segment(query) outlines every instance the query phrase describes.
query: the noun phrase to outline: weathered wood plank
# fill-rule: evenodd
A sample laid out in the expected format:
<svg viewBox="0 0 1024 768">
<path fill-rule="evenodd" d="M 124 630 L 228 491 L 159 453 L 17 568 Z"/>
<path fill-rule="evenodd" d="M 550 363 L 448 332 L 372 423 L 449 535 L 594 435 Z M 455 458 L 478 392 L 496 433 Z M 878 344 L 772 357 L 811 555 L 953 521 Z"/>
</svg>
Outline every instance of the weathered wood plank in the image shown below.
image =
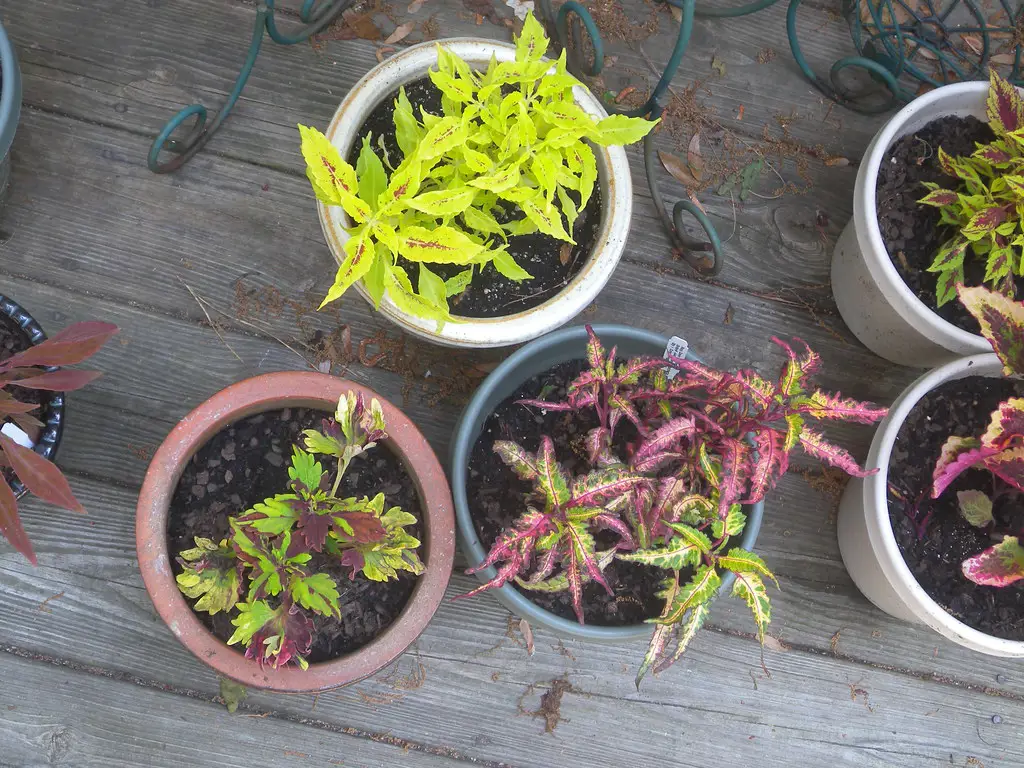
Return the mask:
<svg viewBox="0 0 1024 768">
<path fill-rule="evenodd" d="M 210 697 L 185 696 L 81 671 L 45 661 L 34 661 L 0 652 L 0 674 L 5 682 L 0 692 L 0 766 L 15 768 L 61 765 L 104 768 L 170 767 L 249 768 L 256 766 L 330 765 L 335 766 L 406 766 L 433 768 L 471 764 L 455 756 L 433 754 L 417 744 L 390 744 L 370 739 L 369 734 L 351 734 L 252 711 L 231 715 Z"/>
<path fill-rule="evenodd" d="M 412 654 L 407 654 L 392 673 L 320 698 L 251 693 L 248 702 L 258 710 L 293 719 L 312 718 L 335 727 L 389 735 L 437 750 L 453 750 L 470 759 L 534 766 L 564 765 L 619 766 L 634 761 L 659 761 L 678 754 L 684 765 L 708 764 L 726 744 L 738 763 L 755 759 L 768 766 L 790 765 L 794 759 L 811 764 L 888 765 L 933 765 L 953 754 L 959 766 L 969 756 L 1003 765 L 1022 765 L 1022 746 L 1016 736 L 1024 711 L 1021 699 L 993 698 L 979 691 L 894 674 L 882 668 L 798 652 L 768 653 L 769 678 L 759 667 L 754 640 L 706 631 L 676 669 L 646 683 L 639 695 L 632 687 L 632 675 L 643 645 L 608 646 L 568 643 L 560 648 L 546 632 L 536 629 L 536 653 L 531 657 L 504 637 L 506 613 L 490 600 L 446 602 Z M 115 574 L 89 568 L 89 555 L 49 557 L 53 534 L 31 524 L 44 565 L 34 570 L 10 553 L 0 558 L 0 644 L 88 666 L 97 666 L 142 679 L 143 683 L 212 696 L 217 692 L 214 676 L 182 649 L 154 615 L 143 589 L 108 578 Z M 538 737 L 544 727 L 519 711 L 536 711 L 540 694 L 562 677 L 574 688 L 562 701 L 562 721 L 552 736 Z M 131 501 L 131 494 L 91 482 L 75 484 L 95 516 L 111 515 Z M 107 560 L 115 554 L 103 539 L 113 531 L 89 530 L 83 549 Z M 468 588 L 470 579 L 455 578 L 449 596 Z M 656 734 L 655 738 L 627 739 L 629 733 Z M 709 713 L 719 727 L 707 728 Z"/>
<path fill-rule="evenodd" d="M 830 145 L 816 154 L 857 158 L 879 123 L 879 118 L 863 118 L 829 106 L 796 72 L 786 48 L 783 7 L 744 20 L 700 20 L 677 81 L 680 89 L 695 79 L 704 83 L 690 114 L 674 118 L 679 132 L 675 139 L 664 132 L 658 144 L 675 152 L 702 120 L 715 120 L 750 144 L 758 144 L 764 127 L 773 137 L 791 138 L 796 160 L 768 157 L 787 182 L 813 189 L 813 199 L 787 194 L 778 199 L 753 199 L 743 204 L 709 193 L 700 195 L 726 242 L 730 265 L 721 278 L 727 284 L 760 291 L 819 286 L 827 282 L 831 239 L 849 216 L 854 168 L 829 168 L 805 153 L 820 142 Z M 26 103 L 151 136 L 175 110 L 199 98 L 212 104 L 221 99 L 237 66 L 238 34 L 251 20 L 251 8 L 233 3 L 198 4 L 192 13 L 107 2 L 89 8 L 90 23 L 105 26 L 86 43 L 79 34 L 81 6 L 62 8 L 52 18 L 23 8 L 8 20 L 16 39 L 25 41 Z M 293 123 L 298 119 L 325 124 L 343 93 L 376 62 L 372 43 L 358 41 L 326 42 L 319 52 L 303 44 L 287 49 L 267 44 L 240 105 L 209 150 L 300 173 Z M 616 93 L 628 82 L 643 89 L 652 76 L 643 56 L 666 57 L 674 34 L 674 22 L 663 12 L 659 32 L 636 50 L 609 40 L 616 61 L 603 79 Z M 671 264 L 670 250 L 648 195 L 638 154 L 632 150 L 636 207 L 632 259 Z M 849 43 L 844 25 L 835 22 L 825 9 L 809 7 L 803 12 L 808 59 L 824 67 Z M 436 6 L 430 11 L 447 34 L 473 34 L 507 39 L 507 29 L 470 23 L 455 3 Z M 719 153 L 705 130 L 704 150 L 710 164 Z M 671 200 L 683 193 L 663 174 L 663 188 Z M 781 185 L 767 169 L 761 195 Z M 125 156 L 130 163 L 143 163 L 144 146 Z M 198 29 L 180 23 L 181 17 L 208 20 Z M 713 58 L 729 67 L 722 78 L 709 65 Z M 768 63 L 758 64 L 758 57 L 778 48 L 778 56 Z M 645 17 L 650 9 L 643 5 L 632 14 Z M 820 300 L 831 307 L 827 289 Z"/>
</svg>

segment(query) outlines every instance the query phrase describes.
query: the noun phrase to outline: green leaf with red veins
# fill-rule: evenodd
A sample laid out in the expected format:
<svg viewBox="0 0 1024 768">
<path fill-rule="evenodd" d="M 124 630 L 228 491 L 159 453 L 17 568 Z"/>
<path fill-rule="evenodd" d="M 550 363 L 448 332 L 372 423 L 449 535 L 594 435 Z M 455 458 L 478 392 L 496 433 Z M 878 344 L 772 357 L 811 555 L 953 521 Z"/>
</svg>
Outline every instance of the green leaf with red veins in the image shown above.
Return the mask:
<svg viewBox="0 0 1024 768">
<path fill-rule="evenodd" d="M 989 496 L 978 490 L 967 490 L 957 492 L 958 504 L 961 515 L 971 525 L 979 528 L 988 526 L 994 522 L 992 511 L 993 505 Z"/>
<path fill-rule="evenodd" d="M 688 611 L 713 598 L 721 585 L 721 578 L 713 566 L 702 565 L 696 569 L 690 581 L 680 587 L 667 611 L 652 622 L 659 624 L 676 624 L 682 621 Z"/>
<path fill-rule="evenodd" d="M 824 419 L 837 420 L 863 424 L 871 424 L 876 422 L 887 415 L 889 409 L 876 407 L 872 404 L 844 397 L 839 393 L 832 394 L 819 391 L 815 391 L 805 398 L 800 398 L 797 410 L 818 419 Z"/>
<path fill-rule="evenodd" d="M 359 233 L 354 235 L 347 240 L 344 246 L 346 256 L 338 268 L 334 283 L 320 305 L 321 309 L 327 304 L 340 298 L 348 289 L 353 284 L 360 279 L 369 271 L 375 257 L 374 242 L 371 238 L 370 230 L 364 227 Z"/>
<path fill-rule="evenodd" d="M 522 62 L 540 61 L 548 47 L 548 40 L 543 27 L 536 19 L 532 13 L 528 13 L 524 22 L 522 31 L 515 40 L 516 50 L 516 60 Z"/>
<path fill-rule="evenodd" d="M 982 334 L 990 343 L 1004 365 L 1003 371 L 1007 375 L 1024 373 L 1024 304 L 1014 301 L 1003 294 L 978 285 L 978 287 L 963 287 L 959 289 L 960 299 L 964 306 L 975 318 L 979 323 Z"/>
<path fill-rule="evenodd" d="M 802 432 L 799 441 L 802 448 L 809 456 L 818 459 L 831 466 L 837 467 L 853 477 L 866 477 L 876 473 L 879 469 L 866 470 L 862 469 L 848 452 L 826 440 L 821 434 L 805 427 Z"/>
<path fill-rule="evenodd" d="M 703 552 L 700 546 L 689 538 L 682 536 L 675 536 L 665 546 L 656 548 L 640 550 L 632 553 L 618 554 L 618 559 L 650 566 L 674 570 L 678 570 L 690 566 L 696 566 L 700 563 Z"/>
<path fill-rule="evenodd" d="M 930 272 L 947 272 L 958 268 L 962 268 L 967 251 L 970 246 L 970 241 L 963 237 L 958 237 L 943 243 L 931 265 L 926 270 Z"/>
<path fill-rule="evenodd" d="M 998 140 L 990 144 L 985 145 L 976 150 L 972 157 L 978 159 L 988 162 L 997 167 L 1004 167 L 1013 159 L 1013 155 L 1009 151 L 1007 143 L 1004 141 Z"/>
<path fill-rule="evenodd" d="M 938 207 L 942 207 L 952 205 L 956 203 L 958 199 L 957 193 L 951 190 L 941 188 L 934 184 L 927 184 L 931 190 L 925 197 L 919 199 L 917 203 Z"/>
<path fill-rule="evenodd" d="M 596 470 L 575 480 L 572 485 L 572 506 L 602 506 L 627 493 L 640 485 L 648 482 L 646 478 L 623 467 L 619 466 Z"/>
<path fill-rule="evenodd" d="M 556 458 L 553 441 L 546 435 L 541 438 L 540 448 L 536 457 L 536 467 L 538 472 L 537 483 L 538 487 L 544 494 L 548 510 L 562 507 L 569 503 L 571 496 L 569 481 L 559 465 Z M 591 502 L 585 500 L 578 500 L 577 505 L 586 505 Z"/>
<path fill-rule="evenodd" d="M 429 229 L 419 226 L 410 226 L 402 230 L 398 245 L 398 253 L 411 261 L 433 263 L 446 263 L 462 265 L 468 264 L 483 250 L 483 246 L 474 242 L 466 235 L 453 227 L 439 226 Z"/>
<path fill-rule="evenodd" d="M 766 626 L 770 621 L 770 602 L 766 588 L 760 576 L 753 572 L 734 571 L 735 579 L 731 595 L 744 599 L 753 614 L 758 632 L 758 639 L 763 645 Z"/>
<path fill-rule="evenodd" d="M 998 587 L 1004 587 L 1024 578 L 1024 549 L 1015 536 L 1005 536 L 1002 542 L 964 561 L 962 571 L 965 577 L 976 584 Z"/>
<path fill-rule="evenodd" d="M 998 452 L 998 449 L 982 447 L 980 439 L 971 437 L 949 436 L 943 446 L 940 455 L 933 472 L 932 498 L 938 498 L 953 481 L 966 470 L 985 461 L 988 457 Z"/>
<path fill-rule="evenodd" d="M 537 479 L 540 475 L 540 470 L 538 457 L 526 451 L 522 446 L 510 441 L 495 441 L 492 448 L 506 464 L 523 480 L 530 481 Z"/>
<path fill-rule="evenodd" d="M 939 274 L 936 288 L 937 304 L 940 307 L 952 300 L 956 297 L 958 288 L 964 283 L 964 270 L 962 264 L 949 270 L 944 271 Z"/>
<path fill-rule="evenodd" d="M 1024 127 L 1024 103 L 1017 88 L 1015 87 L 992 68 L 990 72 L 990 86 L 986 104 L 988 117 L 990 126 L 997 135 L 1003 136 Z"/>
</svg>

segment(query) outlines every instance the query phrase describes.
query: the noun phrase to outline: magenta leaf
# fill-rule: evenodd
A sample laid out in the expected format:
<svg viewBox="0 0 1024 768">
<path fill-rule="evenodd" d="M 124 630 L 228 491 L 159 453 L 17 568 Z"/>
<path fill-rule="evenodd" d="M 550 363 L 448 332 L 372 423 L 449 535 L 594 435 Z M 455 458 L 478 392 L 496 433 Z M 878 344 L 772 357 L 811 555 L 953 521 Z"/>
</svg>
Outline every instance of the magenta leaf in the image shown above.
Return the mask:
<svg viewBox="0 0 1024 768">
<path fill-rule="evenodd" d="M 560 507 L 568 503 L 571 497 L 568 480 L 558 463 L 555 455 L 554 444 L 550 437 L 546 435 L 541 438 L 541 445 L 537 455 L 536 466 L 538 473 L 538 484 L 545 494 L 547 502 L 550 507 Z M 579 502 L 583 505 L 587 502 Z"/>
<path fill-rule="evenodd" d="M 819 433 L 805 427 L 800 435 L 799 442 L 806 453 L 811 456 L 840 469 L 854 477 L 865 477 L 876 473 L 879 469 L 866 470 L 862 469 L 848 452 L 829 442 Z"/>
<path fill-rule="evenodd" d="M 983 466 L 987 469 L 1018 490 L 1024 491 L 1024 446 L 1005 449 L 985 458 Z"/>
<path fill-rule="evenodd" d="M 56 465 L 31 450 L 20 445 L 5 435 L 0 434 L 0 445 L 7 460 L 18 477 L 32 493 L 45 501 L 68 510 L 84 513 L 84 509 L 74 496 L 67 481 Z"/>
<path fill-rule="evenodd" d="M 75 324 L 64 329 L 57 334 L 43 342 L 12 356 L 0 364 L 0 370 L 6 370 L 17 367 L 44 366 L 64 366 L 79 363 L 96 353 L 119 329 L 113 324 L 97 321 L 88 321 Z"/>
<path fill-rule="evenodd" d="M 493 449 L 499 456 L 521 479 L 529 481 L 539 477 L 540 471 L 537 458 L 515 443 L 508 441 L 495 441 Z"/>
<path fill-rule="evenodd" d="M 964 561 L 962 565 L 962 571 L 965 577 L 976 584 L 998 587 L 1003 587 L 1024 578 L 1024 550 L 1015 536 L 1005 536 L 1002 542 Z"/>
<path fill-rule="evenodd" d="M 933 472 L 932 498 L 937 499 L 958 476 L 968 469 L 979 464 L 999 450 L 982 447 L 980 441 L 976 438 L 968 438 L 956 436 L 950 436 L 943 445 L 940 455 Z"/>
<path fill-rule="evenodd" d="M 72 391 L 83 387 L 102 375 L 100 372 L 71 369 L 65 369 L 56 371 L 48 372 L 26 378 L 17 379 L 14 383 L 18 386 L 29 389 L 63 392 Z"/>
<path fill-rule="evenodd" d="M 804 398 L 800 398 L 797 410 L 818 419 L 840 420 L 854 423 L 869 424 L 875 423 L 887 414 L 888 409 L 875 407 L 871 404 L 843 397 L 838 393 L 833 394 L 817 391 Z"/>
<path fill-rule="evenodd" d="M 592 472 L 575 480 L 572 487 L 571 500 L 572 506 L 577 507 L 606 505 L 612 500 L 622 496 L 639 485 L 646 483 L 646 478 L 621 467 L 613 467 Z"/>
<path fill-rule="evenodd" d="M 1015 442 L 1020 442 L 1024 437 L 1024 398 L 1010 398 L 1003 402 L 999 406 L 991 415 L 989 426 L 981 438 L 981 443 L 984 447 L 1001 449 Z"/>
</svg>

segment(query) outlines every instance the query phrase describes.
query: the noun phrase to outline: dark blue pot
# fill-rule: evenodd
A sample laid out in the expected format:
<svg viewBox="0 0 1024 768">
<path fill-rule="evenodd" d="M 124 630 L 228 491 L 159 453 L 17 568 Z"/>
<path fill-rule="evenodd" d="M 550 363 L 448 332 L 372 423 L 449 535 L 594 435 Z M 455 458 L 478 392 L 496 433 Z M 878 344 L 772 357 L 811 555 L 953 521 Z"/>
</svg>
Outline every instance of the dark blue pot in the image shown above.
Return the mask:
<svg viewBox="0 0 1024 768">
<path fill-rule="evenodd" d="M 587 335 L 584 326 L 574 326 L 561 329 L 526 344 L 501 363 L 483 382 L 472 398 L 457 423 L 451 447 L 450 464 L 451 484 L 455 505 L 459 544 L 469 563 L 474 565 L 486 559 L 486 551 L 480 541 L 469 511 L 466 488 L 470 456 L 485 421 L 497 405 L 513 393 L 528 379 L 562 362 L 584 358 Z M 491 592 L 510 611 L 536 625 L 545 626 L 560 636 L 578 639 L 615 642 L 649 637 L 653 628 L 648 624 L 614 627 L 583 625 L 553 614 L 539 607 L 510 584 Z M 662 356 L 669 339 L 655 333 L 622 325 L 596 325 L 592 327 L 607 350 L 615 345 L 622 356 Z M 763 502 L 744 507 L 748 521 L 740 542 L 743 549 L 753 549 L 762 522 Z M 721 591 L 729 592 L 735 576 L 728 573 L 723 576 Z M 494 577 L 495 569 L 489 568 L 477 574 L 483 583 Z"/>
<path fill-rule="evenodd" d="M 50 395 L 49 399 L 45 399 L 38 412 L 33 413 L 44 425 L 42 433 L 34 447 L 34 451 L 46 459 L 53 461 L 63 432 L 65 408 L 65 393 L 44 393 Z M 23 330 L 33 345 L 39 344 L 47 338 L 43 330 L 31 315 L 18 303 L 0 294 L 0 313 L 10 319 Z M 10 484 L 17 497 L 21 497 L 26 493 L 26 489 L 22 483 L 16 479 Z M 55 367 L 46 370 L 56 370 Z"/>
<path fill-rule="evenodd" d="M 0 24 L 0 198 L 1 200 L 8 186 L 10 174 L 10 150 L 19 120 L 22 96 L 21 74 L 14 48 L 2 24 Z"/>
</svg>

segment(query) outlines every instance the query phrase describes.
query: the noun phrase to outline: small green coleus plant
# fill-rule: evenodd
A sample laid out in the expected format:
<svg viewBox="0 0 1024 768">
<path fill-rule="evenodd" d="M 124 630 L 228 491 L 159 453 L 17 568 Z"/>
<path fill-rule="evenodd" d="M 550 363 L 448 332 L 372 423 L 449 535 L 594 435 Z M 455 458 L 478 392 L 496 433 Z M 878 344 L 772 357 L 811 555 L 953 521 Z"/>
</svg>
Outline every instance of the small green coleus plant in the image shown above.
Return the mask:
<svg viewBox="0 0 1024 768">
<path fill-rule="evenodd" d="M 496 441 L 492 447 L 516 475 L 531 484 L 518 518 L 500 534 L 485 559 L 467 572 L 495 567 L 496 575 L 465 597 L 514 582 L 522 591 L 566 592 L 580 623 L 584 623 L 584 587 L 591 581 L 613 594 L 604 571 L 614 559 L 659 569 L 664 610 L 654 619 L 650 645 L 636 677 L 637 687 L 648 671 L 659 672 L 678 660 L 704 622 L 728 573 L 733 580 L 731 595 L 742 599 L 751 610 L 761 642 L 771 615 L 766 581 L 776 579 L 761 558 L 737 545 L 748 521 L 741 505 L 759 503 L 787 470 L 791 451 L 799 445 L 806 454 L 858 477 L 866 475 L 851 455 L 806 424 L 812 418 L 872 424 L 886 414 L 886 410 L 817 389 L 809 382 L 821 359 L 803 343 L 803 350 L 774 338 L 788 356 L 777 379 L 771 380 L 751 370 L 721 372 L 693 360 L 669 358 L 679 373 L 670 379 L 661 358 L 618 359 L 614 347 L 609 353 L 588 325 L 587 368 L 568 386 L 566 401 L 524 400 L 520 404 L 545 410 L 597 415 L 597 424 L 577 449 L 588 471 L 573 476 L 556 455 L 553 439 L 543 435 L 536 453 L 510 441 Z"/>
<path fill-rule="evenodd" d="M 196 601 L 194 609 L 212 614 L 235 611 L 232 623 L 236 628 L 227 644 L 244 644 L 247 656 L 275 668 L 293 661 L 305 670 L 317 616 L 341 617 L 338 586 L 333 577 L 317 569 L 334 560 L 351 569 L 350 579 L 361 576 L 378 582 L 397 578 L 400 570 L 419 575 L 425 569 L 416 551 L 421 543 L 405 529 L 417 519 L 399 507 L 387 507 L 383 492 L 371 498 L 338 498 L 340 482 L 352 460 L 387 438 L 383 413 L 376 398 L 366 407 L 362 397 L 350 392 L 341 398 L 333 419 L 324 419 L 320 430 L 305 430 L 302 447 L 294 445 L 289 474 L 288 491 L 274 496 L 229 519 L 231 536 L 219 542 L 196 536 L 195 547 L 180 552 L 177 560 L 183 570 L 176 578 L 180 591 Z"/>
<path fill-rule="evenodd" d="M 343 159 L 328 139 L 316 129 L 299 125 L 307 174 L 317 198 L 328 206 L 341 206 L 353 223 L 336 278 L 322 305 L 337 299 L 360 279 L 377 307 L 386 294 L 403 312 L 443 323 L 450 319 L 448 298 L 462 293 L 487 264 L 515 282 L 532 278 L 508 253 L 508 237 L 539 232 L 572 244 L 573 223 L 591 198 L 598 176 L 596 157 L 590 143 L 615 146 L 639 141 L 656 123 L 619 114 L 597 120 L 574 102 L 573 87 L 583 85 L 567 71 L 564 51 L 555 63 L 543 58 L 549 44 L 541 25 L 530 13 L 516 42 L 515 60 L 499 63 L 493 56 L 486 70 L 479 73 L 439 43 L 437 68 L 428 74 L 441 93 L 442 114 L 435 115 L 422 108 L 417 115 L 402 87 L 395 102 L 394 121 L 401 159 L 377 153 L 372 135 L 364 136 L 355 169 Z M 430 269 L 431 263 L 465 267 L 447 281 Z M 400 258 L 418 265 L 415 287 Z"/>
<path fill-rule="evenodd" d="M 964 561 L 960 568 L 966 578 L 980 585 L 1004 587 L 1024 578 L 1024 548 L 1020 540 L 1024 533 L 1019 516 L 1012 516 L 1015 523 L 1007 527 L 998 522 L 994 513 L 997 504 L 1004 502 L 1019 503 L 1019 494 L 1024 493 L 1024 398 L 1014 397 L 1002 402 L 991 415 L 988 427 L 981 436 L 950 436 L 943 446 L 933 474 L 932 498 L 938 499 L 957 478 L 969 469 L 981 469 L 991 474 L 991 482 L 985 482 L 986 490 L 968 489 L 958 491 L 957 500 L 961 515 L 971 525 L 987 530 L 999 542 Z M 961 288 L 959 292 L 962 303 L 979 322 L 982 332 L 1003 364 L 1003 373 L 1008 376 L 1024 375 L 1024 304 L 984 287 Z"/>
<path fill-rule="evenodd" d="M 942 245 L 928 271 L 938 273 L 936 293 L 939 307 L 955 298 L 958 285 L 965 281 L 964 263 L 968 255 L 985 261 L 984 283 L 1012 297 L 1015 291 L 1014 278 L 1024 275 L 1024 101 L 1016 88 L 992 69 L 986 111 L 990 126 L 997 137 L 992 143 L 979 145 L 970 157 L 952 157 L 940 147 L 937 154 L 943 170 L 961 182 L 956 189 L 947 189 L 931 182 L 924 184 L 930 192 L 918 202 L 940 208 L 942 223 L 954 228 L 954 235 Z"/>
</svg>

